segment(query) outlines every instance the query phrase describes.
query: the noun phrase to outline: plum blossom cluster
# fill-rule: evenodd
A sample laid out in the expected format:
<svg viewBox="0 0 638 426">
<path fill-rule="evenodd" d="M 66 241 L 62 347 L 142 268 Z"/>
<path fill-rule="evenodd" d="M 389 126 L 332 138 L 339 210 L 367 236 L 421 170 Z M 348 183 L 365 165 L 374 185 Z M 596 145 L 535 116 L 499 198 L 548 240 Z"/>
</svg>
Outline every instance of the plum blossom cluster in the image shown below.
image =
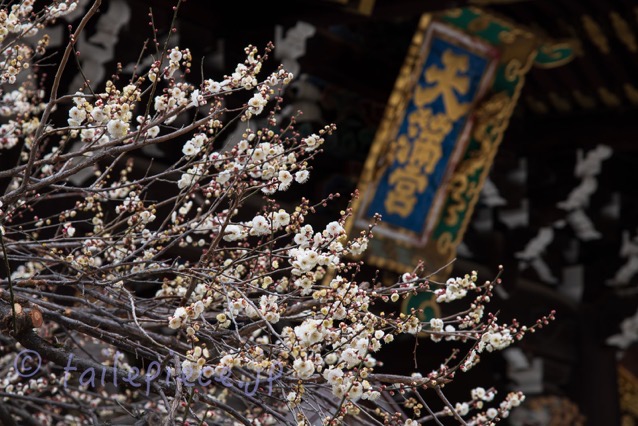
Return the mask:
<svg viewBox="0 0 638 426">
<path fill-rule="evenodd" d="M 77 0 L 58 1 L 40 10 L 34 10 L 35 0 L 26 0 L 9 5 L 0 7 L 0 66 L 0 115 L 4 118 L 0 127 L 0 149 L 11 149 L 21 142 L 30 148 L 36 130 L 40 125 L 39 115 L 46 106 L 43 102 L 44 92 L 37 84 L 31 65 L 35 58 L 43 56 L 51 38 L 48 34 L 40 34 L 49 23 L 73 11 L 77 6 Z"/>
<path fill-rule="evenodd" d="M 504 399 L 497 407 L 491 407 L 476 414 L 467 421 L 467 424 L 472 426 L 496 424 L 499 419 L 504 419 L 508 417 L 512 409 L 519 406 L 525 400 L 525 396 L 520 392 L 509 392 Z M 496 392 L 492 390 L 487 392 L 482 388 L 477 388 L 472 390 L 473 401 L 467 405 L 472 405 L 479 410 L 483 408 L 483 401 L 487 402 L 492 401 Z"/>
<path fill-rule="evenodd" d="M 476 288 L 477 275 L 475 270 L 471 275 L 467 274 L 463 278 L 457 277 L 448 279 L 444 288 L 438 290 L 434 293 L 437 297 L 436 301 L 440 303 L 443 302 L 449 302 L 466 297 L 468 291 Z"/>
<path fill-rule="evenodd" d="M 483 425 L 493 425 L 501 419 L 507 418 L 513 408 L 517 407 L 525 400 L 525 396 L 520 392 L 511 392 L 507 394 L 504 400 L 500 402 L 498 406 L 486 407 L 486 403 L 491 403 L 494 399 L 497 393 L 494 388 L 486 389 L 482 387 L 478 387 L 471 390 L 471 399 L 467 401 L 456 403 L 454 407 L 446 406 L 443 411 L 447 416 L 456 416 L 464 418 L 465 424 L 474 426 Z M 476 411 L 472 417 L 467 416 L 473 411 Z M 419 424 L 415 422 L 405 424 Z"/>
<path fill-rule="evenodd" d="M 152 57 L 148 69 L 131 76 L 119 75 L 98 88 L 86 83 L 83 90 L 63 95 L 30 86 L 30 78 L 13 90 L 11 76 L 45 49 L 46 39 L 28 51 L 15 42 L 76 7 L 73 1 L 57 1 L 33 14 L 34 2 L 24 1 L 0 12 L 0 39 L 6 46 L 2 85 L 0 149 L 20 149 L 17 163 L 0 174 L 11 183 L 0 199 L 0 218 L 3 267 L 0 307 L 2 332 L 12 339 L 0 355 L 0 364 L 9 374 L 0 387 L 7 395 L 1 403 L 24 424 L 80 424 L 92 421 L 112 422 L 131 413 L 145 413 L 149 423 L 292 424 L 347 424 L 355 416 L 372 424 L 413 424 L 445 417 L 466 418 L 468 424 L 489 424 L 503 418 L 524 399 L 521 394 L 509 394 L 495 409 L 482 406 L 494 398 L 494 391 L 474 389 L 471 401 L 445 402 L 443 387 L 489 352 L 502 350 L 554 318 L 551 314 L 528 328 L 517 323 L 502 324 L 486 309 L 496 282 L 479 283 L 476 272 L 436 284 L 418 268 L 401 276 L 391 285 L 357 279 L 361 255 L 370 243 L 371 231 L 349 236 L 345 226 L 353 212 L 348 208 L 327 224 L 309 220 L 317 208 L 341 196 L 337 193 L 320 200 L 281 201 L 280 192 L 303 188 L 310 178 L 312 160 L 336 128 L 331 124 L 302 135 L 295 128 L 296 118 L 281 116 L 284 90 L 294 76 L 280 67 L 264 75 L 262 68 L 274 46 L 245 48 L 246 59 L 221 78 L 192 78 L 191 65 L 198 62 L 189 49 L 166 40 L 166 47 Z M 404 375 L 380 374 L 379 354 L 399 338 L 424 338 L 471 344 L 473 348 L 430 371 Z M 128 388 L 113 400 L 113 390 L 102 387 L 92 389 L 68 377 L 54 364 L 72 354 L 82 372 L 94 369 L 99 359 L 113 377 L 150 375 L 152 362 L 171 366 L 174 376 L 185 370 L 190 378 L 221 378 L 203 389 L 193 383 L 153 382 L 152 390 Z M 465 310 L 439 318 L 423 318 L 420 310 L 400 313 L 400 301 L 419 292 L 431 292 L 440 303 L 472 297 Z M 25 347 L 46 355 L 48 365 L 37 376 L 21 382 L 10 364 L 11 355 Z M 159 149 L 168 144 L 177 147 L 178 157 L 150 161 L 141 150 L 153 144 Z M 440 412 L 422 413 L 431 397 L 447 403 Z M 245 102 L 240 108 L 229 109 L 226 98 L 243 91 Z M 267 386 L 259 386 L 260 376 L 276 367 L 279 374 Z M 59 66 L 61 74 L 68 66 L 76 31 Z M 396 393 L 407 396 L 399 409 L 388 403 Z M 24 408 L 35 400 L 44 407 L 35 414 Z M 90 19 L 100 5 L 96 1 L 83 20 Z M 55 121 L 52 110 L 64 111 L 64 119 Z M 224 139 L 233 125 L 232 140 Z"/>
<path fill-rule="evenodd" d="M 35 0 L 25 0 L 11 5 L 10 7 L 4 6 L 0 10 L 0 41 L 3 47 L 0 62 L 0 84 L 8 83 L 15 84 L 19 75 L 30 66 L 30 62 L 36 53 L 42 53 L 48 42 L 48 37 L 44 36 L 37 41 L 35 47 L 25 43 L 25 39 L 37 36 L 40 31 L 50 22 L 73 11 L 77 6 L 77 0 L 68 0 L 56 2 L 39 11 L 34 10 Z"/>
</svg>

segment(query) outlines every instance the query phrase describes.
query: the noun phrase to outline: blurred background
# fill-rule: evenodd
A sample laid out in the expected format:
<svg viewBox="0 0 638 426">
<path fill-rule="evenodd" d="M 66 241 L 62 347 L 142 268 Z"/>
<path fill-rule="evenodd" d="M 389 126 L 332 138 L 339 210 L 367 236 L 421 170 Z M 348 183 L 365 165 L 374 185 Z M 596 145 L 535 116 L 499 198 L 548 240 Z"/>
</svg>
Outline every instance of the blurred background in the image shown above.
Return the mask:
<svg viewBox="0 0 638 426">
<path fill-rule="evenodd" d="M 343 196 L 315 215 L 317 224 L 335 220 L 357 186 L 374 194 L 374 182 L 362 188 L 362 172 L 381 180 L 381 171 L 392 167 L 393 144 L 380 129 L 392 114 L 402 114 L 392 96 L 410 101 L 411 91 L 397 92 L 397 78 L 412 69 L 411 83 L 431 87 L 432 81 L 418 82 L 424 65 L 416 60 L 410 69 L 411 44 L 428 45 L 423 14 L 470 38 L 452 37 L 465 50 L 488 45 L 488 62 L 500 67 L 468 104 L 469 109 L 461 125 L 475 130 L 481 123 L 481 105 L 492 106 L 505 120 L 473 193 L 469 193 L 464 225 L 458 229 L 452 274 L 463 274 L 477 269 L 481 279 L 492 279 L 503 264 L 502 285 L 493 302 L 501 317 L 530 322 L 555 308 L 557 320 L 511 349 L 485 358 L 478 369 L 460 378 L 451 392 L 464 396 L 472 385 L 493 383 L 500 389 L 521 389 L 529 396 L 524 406 L 508 420 L 515 425 L 635 425 L 638 419 L 638 177 L 638 6 L 632 0 L 472 0 L 379 0 L 341 1 L 213 2 L 189 0 L 181 5 L 172 44 L 191 48 L 194 57 L 192 81 L 201 81 L 202 75 L 220 79 L 244 59 L 243 48 L 249 44 L 262 48 L 271 40 L 277 48 L 265 68 L 274 69 L 280 62 L 297 76 L 286 95 L 284 115 L 302 110 L 299 129 L 303 134 L 335 122 L 338 130 L 315 160 L 310 182 L 294 188 L 279 201 L 292 204 L 302 196 L 316 202 L 334 192 Z M 78 44 L 84 73 L 97 85 L 106 81 L 121 62 L 123 76 L 131 72 L 152 29 L 139 24 L 147 22 L 150 9 L 160 38 L 167 36 L 173 13 L 163 0 L 105 0 L 100 13 Z M 444 266 L 446 258 L 400 242 L 391 231 L 384 238 L 381 254 L 364 273 L 392 283 L 399 276 L 391 261 L 405 257 L 404 266 L 422 255 L 430 271 Z M 417 361 L 425 372 L 442 361 L 445 351 L 407 339 L 401 344 L 406 353 L 380 354 L 388 371 L 409 371 Z M 498 72 L 507 73 L 505 58 L 510 56 L 530 65 L 518 70 L 515 91 L 496 92 Z M 461 135 L 450 145 L 448 173 L 455 173 L 471 146 Z M 181 144 L 144 153 L 159 164 L 181 154 Z M 488 30 L 495 23 L 509 27 L 510 38 L 491 39 Z M 416 209 L 414 216 L 435 226 L 442 218 Z M 65 77 L 68 90 L 78 90 L 82 80 L 75 72 Z M 64 41 L 64 25 L 52 30 L 53 44 Z M 445 198 L 452 181 L 442 179 L 436 196 Z M 493 102 L 499 93 L 507 93 L 506 111 Z M 463 12 L 474 18 L 462 22 Z M 428 304 L 434 311 L 448 309 Z"/>
</svg>

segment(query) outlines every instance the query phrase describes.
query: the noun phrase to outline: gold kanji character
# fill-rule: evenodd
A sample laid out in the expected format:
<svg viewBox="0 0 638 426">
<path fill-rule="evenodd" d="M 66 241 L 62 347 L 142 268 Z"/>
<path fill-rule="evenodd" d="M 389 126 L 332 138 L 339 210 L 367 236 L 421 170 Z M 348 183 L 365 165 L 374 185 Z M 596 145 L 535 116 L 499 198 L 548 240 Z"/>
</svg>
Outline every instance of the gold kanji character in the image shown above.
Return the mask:
<svg viewBox="0 0 638 426">
<path fill-rule="evenodd" d="M 406 135 L 402 135 L 391 145 L 392 151 L 390 154 L 390 160 L 403 164 L 407 163 L 410 157 L 410 153 L 412 148 L 409 140 Z"/>
<path fill-rule="evenodd" d="M 442 150 L 441 146 L 442 138 L 425 134 L 424 134 L 415 141 L 413 146 L 410 165 L 415 167 L 422 173 L 432 174 L 442 155 Z"/>
<path fill-rule="evenodd" d="M 459 102 L 457 94 L 464 95 L 468 92 L 470 83 L 468 75 L 461 75 L 469 70 L 469 57 L 466 55 L 459 55 L 448 49 L 443 53 L 442 58 L 443 69 L 433 65 L 427 68 L 425 72 L 425 78 L 428 83 L 436 83 L 431 87 L 417 87 L 415 91 L 415 96 L 414 101 L 417 106 L 422 106 L 431 103 L 442 95 L 447 115 L 453 120 L 456 120 L 466 113 L 470 104 Z"/>
<path fill-rule="evenodd" d="M 384 202 L 386 213 L 395 214 L 405 218 L 411 214 L 417 201 L 416 194 L 424 191 L 427 186 L 428 177 L 418 172 L 420 171 L 413 167 L 395 169 L 390 175 L 388 180 L 389 184 L 393 186 L 388 193 Z"/>
</svg>

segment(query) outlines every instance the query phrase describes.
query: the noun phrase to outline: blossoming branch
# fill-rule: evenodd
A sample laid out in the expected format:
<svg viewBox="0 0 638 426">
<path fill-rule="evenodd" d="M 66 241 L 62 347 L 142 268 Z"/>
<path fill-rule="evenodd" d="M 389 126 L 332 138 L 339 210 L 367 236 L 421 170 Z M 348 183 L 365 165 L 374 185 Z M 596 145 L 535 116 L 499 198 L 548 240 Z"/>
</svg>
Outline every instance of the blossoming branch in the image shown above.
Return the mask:
<svg viewBox="0 0 638 426">
<path fill-rule="evenodd" d="M 281 116 L 283 92 L 294 76 L 281 67 L 264 76 L 261 69 L 274 46 L 245 48 L 246 59 L 221 79 L 195 78 L 191 50 L 172 44 L 171 33 L 161 42 L 156 32 L 142 55 L 151 57 L 150 67 L 138 69 L 126 82 L 118 73 L 101 88 L 87 81 L 77 93 L 59 94 L 61 76 L 71 65 L 76 39 L 101 5 L 96 0 L 76 28 L 69 28 L 69 40 L 50 85 L 42 85 L 35 60 L 45 55 L 48 37 L 39 32 L 78 7 L 76 0 L 56 1 L 35 11 L 35 1 L 23 1 L 0 9 L 1 152 L 18 152 L 15 163 L 0 172 L 7 189 L 0 195 L 2 262 L 0 321 L 3 333 L 0 366 L 6 373 L 0 384 L 0 418 L 3 424 L 82 424 L 138 415 L 155 424 L 351 424 L 422 424 L 450 416 L 462 424 L 491 424 L 504 417 L 525 398 L 512 391 L 497 404 L 494 388 L 468 390 L 466 401 L 448 401 L 444 387 L 490 352 L 502 350 L 554 318 L 552 313 L 530 326 L 502 323 L 486 309 L 497 281 L 480 284 L 476 272 L 438 284 L 417 270 L 407 272 L 394 285 L 357 281 L 358 255 L 366 250 L 372 229 L 349 241 L 343 227 L 351 211 L 347 209 L 324 227 L 306 223 L 316 209 L 340 194 L 313 201 L 303 198 L 293 208 L 277 202 L 277 194 L 306 183 L 311 176 L 311 161 L 336 126 L 330 125 L 304 136 L 295 129 L 295 119 Z M 444 340 L 472 346 L 463 356 L 455 352 L 446 363 L 405 376 L 378 372 L 377 353 L 402 334 L 428 338 L 432 344 Z M 433 292 L 439 303 L 471 298 L 464 312 L 421 322 L 418 311 L 399 315 L 397 302 L 417 292 Z M 115 388 L 79 380 L 63 369 L 71 357 L 78 371 L 102 371 L 103 378 L 143 376 L 160 367 L 183 381 L 148 381 L 149 389 Z M 179 144 L 181 155 L 164 168 L 138 154 L 145 146 Z M 33 360 L 13 361 L 24 348 L 42 355 L 43 366 L 26 379 L 19 369 L 29 367 Z M 276 367 L 279 373 L 250 394 L 241 390 L 248 383 L 259 383 L 260 373 Z M 220 377 L 204 387 L 186 386 L 185 382 Z M 231 128 L 239 128 L 236 140 L 223 141 Z M 237 95 L 246 99 L 238 108 L 227 100 Z M 376 307 L 387 302 L 398 309 L 384 313 Z"/>
</svg>

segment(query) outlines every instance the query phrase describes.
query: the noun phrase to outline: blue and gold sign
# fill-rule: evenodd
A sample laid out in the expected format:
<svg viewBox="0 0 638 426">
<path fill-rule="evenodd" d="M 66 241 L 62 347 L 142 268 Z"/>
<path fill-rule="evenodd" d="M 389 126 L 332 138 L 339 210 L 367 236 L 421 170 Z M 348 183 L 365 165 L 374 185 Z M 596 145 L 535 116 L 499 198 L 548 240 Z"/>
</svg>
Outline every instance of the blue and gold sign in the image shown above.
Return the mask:
<svg viewBox="0 0 638 426">
<path fill-rule="evenodd" d="M 388 102 L 359 182 L 359 199 L 353 204 L 353 216 L 347 225 L 349 234 L 355 236 L 375 222 L 374 236 L 365 255 L 368 264 L 401 273 L 412 270 L 421 261 L 425 261 L 426 272 L 437 272 L 437 279 L 448 273 L 487 175 L 524 83 L 524 77 L 536 60 L 544 64 L 552 61 L 561 63 L 568 59 L 567 50 L 548 49 L 545 43 L 528 30 L 476 8 L 461 8 L 422 17 Z"/>
<path fill-rule="evenodd" d="M 443 189 L 455 153 L 463 144 L 462 135 L 472 103 L 479 92 L 479 87 L 488 69 L 489 59 L 470 51 L 442 38 L 435 33 L 432 37 L 428 55 L 397 133 L 390 147 L 389 164 L 378 183 L 374 196 L 367 209 L 366 218 L 372 218 L 376 212 L 382 214 L 384 224 L 393 225 L 396 229 L 409 231 L 420 237 L 421 243 L 427 236 L 426 223 L 423 219 L 427 213 L 436 214 L 435 201 L 439 192 Z"/>
<path fill-rule="evenodd" d="M 455 166 L 460 160 L 468 141 L 468 127 L 474 104 L 491 84 L 498 53 L 488 45 L 469 38 L 462 33 L 438 23 L 428 23 L 427 30 L 412 46 L 412 57 L 407 60 L 389 104 L 384 120 L 375 140 L 372 152 L 361 183 L 366 182 L 361 203 L 356 209 L 355 228 L 365 229 L 377 213 L 382 215 L 382 221 L 375 229 L 375 235 L 402 243 L 408 247 L 421 247 L 425 245 L 439 215 L 443 204 L 447 185 Z M 378 251 L 371 255 L 380 257 Z"/>
</svg>

